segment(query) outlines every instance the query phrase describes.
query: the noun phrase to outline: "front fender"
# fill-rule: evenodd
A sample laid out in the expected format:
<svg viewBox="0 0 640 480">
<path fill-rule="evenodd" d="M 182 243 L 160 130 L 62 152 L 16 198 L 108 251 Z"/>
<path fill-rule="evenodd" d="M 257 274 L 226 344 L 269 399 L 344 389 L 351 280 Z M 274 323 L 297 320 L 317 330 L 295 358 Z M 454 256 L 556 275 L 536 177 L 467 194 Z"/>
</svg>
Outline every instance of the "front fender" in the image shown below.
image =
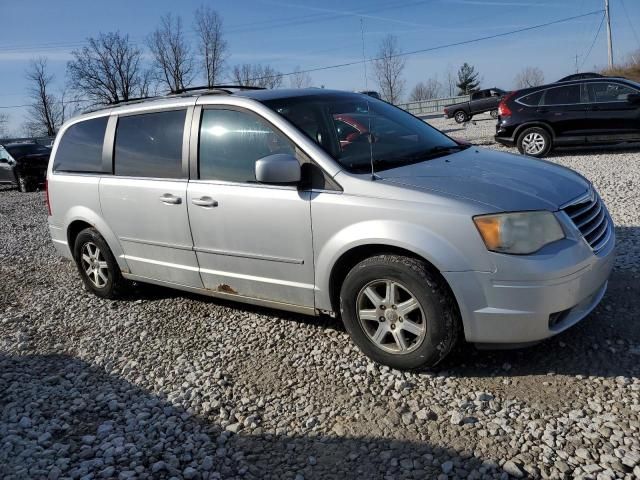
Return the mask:
<svg viewBox="0 0 640 480">
<path fill-rule="evenodd" d="M 316 303 L 317 308 L 324 310 L 332 310 L 330 294 L 330 282 L 331 272 L 338 261 L 345 253 L 357 247 L 368 245 L 379 245 L 390 246 L 405 249 L 425 259 L 440 271 L 493 270 L 485 254 L 482 259 L 476 257 L 473 264 L 469 260 L 469 253 L 466 254 L 450 241 L 433 231 L 421 225 L 404 221 L 393 221 L 371 220 L 350 225 L 338 231 L 323 245 L 316 258 L 316 284 L 317 288 Z"/>
</svg>

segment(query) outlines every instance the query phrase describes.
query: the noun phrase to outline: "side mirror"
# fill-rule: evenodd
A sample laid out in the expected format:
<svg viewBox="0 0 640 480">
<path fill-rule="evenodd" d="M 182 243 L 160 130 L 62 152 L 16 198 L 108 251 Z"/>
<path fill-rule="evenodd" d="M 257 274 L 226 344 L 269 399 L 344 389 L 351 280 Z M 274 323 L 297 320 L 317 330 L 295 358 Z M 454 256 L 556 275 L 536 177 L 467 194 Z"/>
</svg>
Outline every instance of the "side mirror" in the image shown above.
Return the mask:
<svg viewBox="0 0 640 480">
<path fill-rule="evenodd" d="M 262 158 L 256 161 L 255 166 L 255 172 L 256 180 L 261 183 L 272 184 L 291 184 L 298 183 L 301 179 L 301 168 L 297 159 L 292 154 L 274 154 Z"/>
<path fill-rule="evenodd" d="M 627 101 L 632 104 L 640 104 L 640 94 L 636 94 L 629 94 L 627 97 Z"/>
</svg>

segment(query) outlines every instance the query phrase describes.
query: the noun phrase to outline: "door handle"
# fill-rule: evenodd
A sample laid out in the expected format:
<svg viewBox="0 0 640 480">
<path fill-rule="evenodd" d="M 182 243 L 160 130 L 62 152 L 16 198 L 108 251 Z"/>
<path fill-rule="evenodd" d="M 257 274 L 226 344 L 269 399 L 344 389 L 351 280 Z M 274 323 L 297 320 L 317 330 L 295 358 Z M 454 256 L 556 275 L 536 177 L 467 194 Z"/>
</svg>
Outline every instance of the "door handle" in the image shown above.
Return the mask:
<svg viewBox="0 0 640 480">
<path fill-rule="evenodd" d="M 168 193 L 164 193 L 160 198 L 161 201 L 166 204 L 180 204 L 181 202 L 181 198 L 177 196 Z"/>
<path fill-rule="evenodd" d="M 192 199 L 192 203 L 195 205 L 205 207 L 216 207 L 218 206 L 218 202 L 210 197 L 206 196 L 205 196 L 198 199 Z"/>
</svg>

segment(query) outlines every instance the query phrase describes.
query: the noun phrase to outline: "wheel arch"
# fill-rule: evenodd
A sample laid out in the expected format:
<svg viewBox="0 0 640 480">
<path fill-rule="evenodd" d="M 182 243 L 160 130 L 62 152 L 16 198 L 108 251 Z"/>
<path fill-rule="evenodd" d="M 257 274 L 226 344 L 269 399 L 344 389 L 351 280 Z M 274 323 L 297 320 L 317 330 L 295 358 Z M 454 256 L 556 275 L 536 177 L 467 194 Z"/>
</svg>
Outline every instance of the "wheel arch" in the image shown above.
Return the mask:
<svg viewBox="0 0 640 480">
<path fill-rule="evenodd" d="M 552 127 L 548 123 L 541 121 L 536 121 L 534 122 L 528 122 L 522 125 L 518 126 L 515 130 L 513 137 L 516 143 L 517 143 L 522 132 L 529 128 L 537 127 L 545 129 L 549 133 L 551 137 L 552 142 L 554 142 L 556 138 L 555 132 Z"/>
<path fill-rule="evenodd" d="M 130 271 L 122 249 L 117 237 L 102 218 L 97 213 L 86 207 L 74 207 L 68 214 L 65 222 L 68 247 L 73 257 L 75 240 L 80 232 L 86 228 L 93 228 L 97 230 L 104 239 L 111 251 L 122 272 L 126 273 Z"/>
<path fill-rule="evenodd" d="M 340 310 L 340 291 L 343 283 L 349 271 L 359 263 L 367 258 L 378 255 L 389 254 L 404 256 L 423 261 L 430 273 L 437 277 L 453 298 L 457 308 L 459 308 L 457 299 L 452 289 L 439 269 L 428 259 L 412 250 L 400 246 L 383 243 L 366 243 L 360 245 L 354 246 L 341 254 L 332 266 L 329 276 L 329 281 L 328 290 L 332 311 L 338 314 Z"/>
</svg>

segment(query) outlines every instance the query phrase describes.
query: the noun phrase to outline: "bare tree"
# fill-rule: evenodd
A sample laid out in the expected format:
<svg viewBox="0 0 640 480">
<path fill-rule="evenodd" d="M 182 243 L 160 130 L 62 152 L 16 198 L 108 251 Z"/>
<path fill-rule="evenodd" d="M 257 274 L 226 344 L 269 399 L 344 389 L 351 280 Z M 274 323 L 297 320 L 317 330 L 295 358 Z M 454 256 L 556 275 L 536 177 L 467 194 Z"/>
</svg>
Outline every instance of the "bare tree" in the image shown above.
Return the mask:
<svg viewBox="0 0 640 480">
<path fill-rule="evenodd" d="M 29 112 L 25 127 L 35 135 L 44 135 L 51 136 L 55 135 L 57 131 L 64 121 L 64 113 L 60 102 L 53 93 L 52 83 L 55 77 L 51 74 L 47 73 L 47 58 L 42 57 L 32 60 L 26 74 L 26 79 L 29 84 L 28 93 L 32 103 L 29 107 Z"/>
<path fill-rule="evenodd" d="M 453 67 L 451 64 L 449 64 L 445 73 L 446 79 L 445 85 L 447 90 L 447 96 L 452 97 L 455 95 L 456 91 L 457 76 Z"/>
<path fill-rule="evenodd" d="M 291 88 L 307 88 L 311 86 L 313 82 L 312 78 L 308 72 L 301 71 L 300 67 L 298 65 L 294 70 L 293 74 L 289 76 L 290 84 Z"/>
<path fill-rule="evenodd" d="M 527 88 L 532 87 L 538 86 L 544 84 L 544 75 L 541 69 L 537 67 L 526 67 L 520 72 L 515 76 L 514 82 L 517 89 Z"/>
<path fill-rule="evenodd" d="M 400 56 L 401 51 L 398 45 L 398 40 L 394 35 L 388 34 L 382 41 L 378 50 L 377 57 L 374 61 L 374 70 L 384 99 L 390 103 L 396 104 L 400 101 L 404 88 L 405 83 L 401 76 L 405 66 L 405 59 Z"/>
<path fill-rule="evenodd" d="M 150 77 L 149 71 L 142 70 L 142 52 L 129 41 L 129 36 L 116 33 L 99 34 L 98 38 L 88 38 L 88 46 L 72 52 L 74 59 L 67 64 L 67 70 L 71 88 L 78 98 L 83 97 L 96 104 L 105 104 L 128 100 L 132 98 L 147 96 L 149 91 Z"/>
<path fill-rule="evenodd" d="M 213 9 L 207 5 L 203 5 L 195 11 L 195 29 L 197 36 L 198 48 L 206 76 L 207 80 L 207 86 L 210 87 L 218 83 L 224 69 L 225 61 L 228 55 L 228 47 L 226 42 L 223 37 L 223 26 L 221 16 Z"/>
<path fill-rule="evenodd" d="M 233 82 L 241 86 L 253 86 L 272 89 L 279 88 L 283 82 L 283 75 L 268 65 L 264 66 L 259 64 L 244 64 L 234 66 L 232 74 Z"/>
<path fill-rule="evenodd" d="M 185 37 L 181 17 L 169 13 L 161 17 L 160 26 L 148 37 L 148 45 L 155 62 L 154 67 L 159 81 L 167 86 L 172 93 L 183 89 L 190 84 L 193 79 L 194 69 L 194 62 L 191 49 Z"/>
<path fill-rule="evenodd" d="M 432 99 L 437 98 L 440 96 L 442 90 L 442 86 L 439 81 L 435 78 L 431 78 L 424 82 L 420 82 L 414 86 L 410 94 L 409 101 L 419 101 Z"/>
</svg>

